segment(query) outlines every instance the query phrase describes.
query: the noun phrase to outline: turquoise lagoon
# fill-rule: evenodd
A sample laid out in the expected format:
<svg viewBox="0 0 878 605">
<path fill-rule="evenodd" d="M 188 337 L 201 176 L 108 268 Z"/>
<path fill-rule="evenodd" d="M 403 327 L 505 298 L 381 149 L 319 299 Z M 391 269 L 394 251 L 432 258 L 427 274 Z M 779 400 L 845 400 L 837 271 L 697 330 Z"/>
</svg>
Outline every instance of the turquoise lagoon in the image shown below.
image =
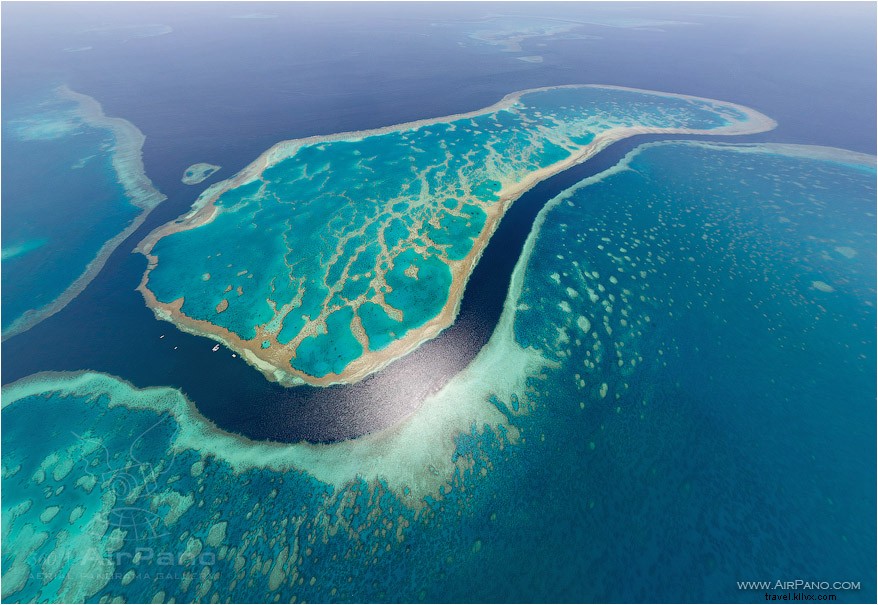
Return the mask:
<svg viewBox="0 0 878 605">
<path fill-rule="evenodd" d="M 98 103 L 91 98 L 63 88 L 43 89 L 4 98 L 3 159 L 2 287 L 4 291 L 2 329 L 4 339 L 27 329 L 64 307 L 93 279 L 113 249 L 142 222 L 147 212 L 164 199 L 144 175 L 140 154 L 143 136 L 134 126 L 123 120 L 104 116 Z"/>
<path fill-rule="evenodd" d="M 861 581 L 861 589 L 843 594 L 848 602 L 874 602 L 876 232 L 874 158 L 825 148 L 668 142 L 639 147 L 615 167 L 555 197 L 540 213 L 512 279 L 503 315 L 489 343 L 471 364 L 399 427 L 333 445 L 251 443 L 215 430 L 176 389 L 137 390 L 118 379 L 100 374 L 41 374 L 3 388 L 3 595 L 5 600 L 181 601 L 568 601 L 753 602 L 763 596 L 736 589 L 741 579 L 798 578 Z"/>
<path fill-rule="evenodd" d="M 157 315 L 188 331 L 208 335 L 240 352 L 269 378 L 286 384 L 354 382 L 439 333 L 453 321 L 467 278 L 507 206 L 534 183 L 592 155 L 616 139 L 644 132 L 701 132 L 719 134 L 761 132 L 775 123 L 755 111 L 718 101 L 610 87 L 574 86 L 528 91 L 511 95 L 496 105 L 474 113 L 362 132 L 284 142 L 272 148 L 239 174 L 204 191 L 191 212 L 157 230 L 140 245 L 151 261 L 140 290 Z"/>
</svg>

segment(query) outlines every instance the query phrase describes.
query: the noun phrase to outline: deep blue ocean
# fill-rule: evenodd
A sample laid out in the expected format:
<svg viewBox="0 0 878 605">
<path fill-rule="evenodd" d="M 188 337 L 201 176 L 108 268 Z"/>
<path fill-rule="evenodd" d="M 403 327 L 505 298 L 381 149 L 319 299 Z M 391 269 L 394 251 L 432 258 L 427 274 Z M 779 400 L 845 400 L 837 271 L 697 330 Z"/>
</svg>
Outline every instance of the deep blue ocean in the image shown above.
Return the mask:
<svg viewBox="0 0 878 605">
<path fill-rule="evenodd" d="M 823 174 L 823 164 L 753 163 L 706 175 L 719 181 L 733 170 L 764 170 L 788 183 L 851 182 L 868 193 L 849 214 L 829 208 L 783 207 L 801 230 L 790 236 L 776 216 L 734 210 L 726 197 L 706 209 L 675 204 L 672 190 L 709 163 L 689 154 L 683 160 L 651 163 L 671 192 L 646 212 L 638 195 L 594 194 L 599 203 L 587 204 L 588 188 L 573 195 L 584 210 L 544 227 L 561 231 L 560 222 L 620 242 L 658 226 L 681 239 L 667 253 L 650 322 L 625 344 L 648 360 L 598 392 L 614 365 L 591 367 L 590 392 L 576 396 L 562 365 L 556 387 L 533 386 L 534 410 L 513 420 L 526 441 L 509 444 L 474 430 L 457 438 L 456 457 L 486 451 L 443 501 L 428 497 L 428 512 L 409 512 L 389 487 L 351 486 L 350 542 L 313 540 L 289 586 L 268 590 L 255 568 L 277 562 L 282 543 L 258 537 L 278 530 L 288 502 L 296 502 L 310 531 L 343 514 L 324 501 L 330 487 L 297 470 L 279 478 L 266 469 L 236 474 L 211 457 L 204 475 L 184 472 L 174 488 L 208 503 L 185 508 L 170 540 L 203 540 L 218 518 L 228 521 L 226 549 L 238 544 L 259 582 L 227 584 L 239 570 L 232 556 L 213 567 L 219 599 L 341 601 L 762 601 L 762 594 L 737 589 L 736 580 L 860 580 L 862 589 L 838 594 L 838 602 L 875 601 L 875 385 L 874 300 L 874 171 L 860 180 Z M 504 219 L 471 279 L 456 323 L 441 336 L 361 383 L 348 387 L 283 389 L 208 339 L 187 335 L 156 319 L 136 290 L 147 260 L 131 250 L 149 231 L 187 211 L 204 186 L 232 175 L 279 140 L 371 128 L 479 109 L 516 90 L 559 84 L 601 83 L 689 94 L 744 104 L 777 120 L 778 128 L 758 136 L 704 138 L 728 143 L 773 142 L 836 147 L 875 155 L 875 5 L 838 3 L 788 7 L 772 4 L 643 4 L 289 5 L 277 3 L 3 5 L 3 95 L 62 83 L 101 102 L 105 115 L 127 119 L 147 136 L 143 151 L 146 174 L 167 198 L 113 255 L 96 279 L 61 312 L 3 343 L 2 384 L 39 372 L 88 370 L 115 375 L 137 387 L 179 387 L 217 426 L 257 439 L 335 441 L 395 425 L 468 365 L 489 339 L 500 317 L 513 269 L 539 210 L 563 190 L 614 165 L 639 144 L 665 137 L 640 137 L 617 144 L 589 162 L 539 184 L 517 201 Z M 520 41 L 521 52 L 509 52 L 470 36 L 496 14 L 579 20 L 572 36 L 534 36 Z M 50 450 L 29 456 L 21 444 L 40 437 L 39 422 L 57 411 L 54 400 L 38 400 L 13 423 L 4 410 L 4 455 L 27 469 L 38 466 Z M 113 580 L 100 592 L 144 601 L 164 589 L 164 598 L 210 600 L 210 585 L 158 579 Z M 93 434 L 140 430 L 156 420 L 146 412 L 102 411 L 100 401 L 78 420 Z M 78 591 L 36 581 L 12 599 L 51 601 Z M 185 168 L 198 161 L 221 165 L 223 170 L 195 188 L 179 182 Z M 398 512 L 412 530 L 400 543 L 369 537 Z M 715 272 L 687 273 L 690 258 L 722 257 L 719 271 L 760 280 L 724 280 Z M 4 510 L 44 489 L 4 480 Z M 604 275 L 613 268 L 590 244 L 569 252 Z M 836 247 L 857 249 L 856 271 L 846 279 Z M 16 220 L 17 212 L 4 179 L 3 222 Z M 61 443 L 69 428 L 54 418 L 45 429 Z M 160 459 L 172 429 L 167 429 L 150 454 Z M 793 287 L 809 303 L 787 310 Z M 687 231 L 697 220 L 722 227 L 716 231 Z M 640 27 L 608 26 L 622 18 L 646 20 Z M 829 245 L 831 225 L 851 238 Z M 692 233 L 698 253 L 677 251 Z M 546 253 L 541 279 L 552 273 L 553 254 Z M 198 457 L 189 450 L 174 463 L 193 465 Z M 263 513 L 244 518 L 255 502 L 266 503 Z M 833 293 L 809 287 L 815 281 L 834 284 Z M 680 311 L 673 320 L 658 321 L 669 309 Z M 538 338 L 517 325 L 519 339 Z M 4 548 L 4 574 L 14 551 Z M 709 199 L 693 185 L 693 199 Z M 576 357 L 583 378 L 590 367 Z M 714 293 L 727 299 L 701 304 Z M 18 527 L 12 542 L 26 543 Z"/>
</svg>

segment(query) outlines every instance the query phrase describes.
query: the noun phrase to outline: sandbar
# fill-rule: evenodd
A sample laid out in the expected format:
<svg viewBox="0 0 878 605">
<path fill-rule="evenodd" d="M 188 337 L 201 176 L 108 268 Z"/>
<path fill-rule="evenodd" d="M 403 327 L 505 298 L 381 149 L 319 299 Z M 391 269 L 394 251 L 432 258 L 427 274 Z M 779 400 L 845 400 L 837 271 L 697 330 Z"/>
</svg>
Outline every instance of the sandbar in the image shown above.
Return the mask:
<svg viewBox="0 0 878 605">
<path fill-rule="evenodd" d="M 207 163 L 197 163 L 188 167 L 184 172 L 182 179 L 181 179 L 184 184 L 191 185 L 199 184 L 221 169 L 221 167 Z"/>
</svg>

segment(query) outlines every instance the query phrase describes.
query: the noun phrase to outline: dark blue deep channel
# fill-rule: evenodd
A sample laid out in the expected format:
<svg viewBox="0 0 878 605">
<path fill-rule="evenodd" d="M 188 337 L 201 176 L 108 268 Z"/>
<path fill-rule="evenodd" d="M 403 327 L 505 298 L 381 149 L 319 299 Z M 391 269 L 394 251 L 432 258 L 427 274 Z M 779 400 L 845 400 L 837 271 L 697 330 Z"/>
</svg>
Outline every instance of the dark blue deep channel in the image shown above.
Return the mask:
<svg viewBox="0 0 878 605">
<path fill-rule="evenodd" d="M 99 277 L 66 310 L 4 344 L 4 383 L 50 367 L 54 370 L 77 370 L 85 368 L 121 376 L 138 386 L 171 385 L 181 388 L 204 415 L 222 428 L 258 440 L 327 442 L 350 438 L 391 426 L 415 411 L 427 395 L 437 391 L 470 362 L 489 339 L 500 316 L 512 273 L 537 214 L 548 200 L 583 179 L 611 167 L 638 144 L 668 137 L 656 135 L 632 137 L 611 146 L 587 161 L 539 183 L 516 201 L 505 215 L 468 282 L 456 322 L 437 337 L 359 383 L 347 386 L 286 388 L 266 380 L 263 375 L 225 349 L 213 353 L 213 341 L 183 333 L 166 322 L 156 321 L 132 286 L 138 283 L 147 263 L 142 256 L 128 253 L 142 235 L 138 234 L 122 245 Z M 759 139 L 755 137 L 688 137 L 712 140 L 744 141 Z"/>
</svg>

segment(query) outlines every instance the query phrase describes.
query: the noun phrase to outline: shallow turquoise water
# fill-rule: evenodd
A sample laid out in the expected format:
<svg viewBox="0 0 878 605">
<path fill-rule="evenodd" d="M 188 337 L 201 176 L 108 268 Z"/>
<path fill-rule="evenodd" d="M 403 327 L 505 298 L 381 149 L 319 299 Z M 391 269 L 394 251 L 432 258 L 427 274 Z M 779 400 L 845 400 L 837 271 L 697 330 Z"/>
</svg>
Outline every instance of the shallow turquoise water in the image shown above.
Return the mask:
<svg viewBox="0 0 878 605">
<path fill-rule="evenodd" d="M 254 178 L 222 194 L 216 202 L 219 212 L 207 224 L 163 237 L 151 250 L 160 263 L 149 275 L 148 287 L 162 304 L 184 298 L 182 313 L 191 318 L 207 321 L 238 336 L 274 348 L 272 360 L 288 355 L 291 367 L 315 378 L 340 373 L 365 351 L 378 351 L 439 315 L 448 300 L 454 264 L 467 257 L 485 226 L 486 211 L 495 210 L 502 192 L 508 192 L 534 172 L 568 159 L 610 128 L 637 126 L 712 130 L 748 120 L 742 112 L 727 104 L 615 89 L 575 87 L 529 92 L 508 108 L 457 119 L 335 141 L 302 144 Z M 310 354 L 315 349 L 332 353 L 326 362 Z"/>
<path fill-rule="evenodd" d="M 871 453 L 875 439 L 875 170 L 769 153 L 738 153 L 734 149 L 681 144 L 648 147 L 630 161 L 629 169 L 578 190 L 549 213 L 529 263 L 522 299 L 531 309 L 520 311 L 515 325 L 518 341 L 540 347 L 562 365 L 548 374 L 543 423 L 530 416 L 547 441 L 539 472 L 515 488 L 522 508 L 539 507 L 541 519 L 527 518 L 544 532 L 529 558 L 547 562 L 566 545 L 575 552 L 569 567 L 539 566 L 526 580 L 499 574 L 520 590 L 543 573 L 559 582 L 554 595 L 565 599 L 564 586 L 574 586 L 577 568 L 591 587 L 582 598 L 640 601 L 761 600 L 762 594 L 735 590 L 738 579 L 860 578 L 865 590 L 839 598 L 866 601 L 874 598 L 875 466 Z M 495 550 L 499 569 L 522 562 L 518 553 Z M 834 292 L 819 291 L 813 282 L 830 283 Z"/>
<path fill-rule="evenodd" d="M 93 127 L 83 121 L 76 102 L 61 98 L 49 89 L 4 99 L 3 156 L 3 217 L 2 326 L 4 333 L 26 312 L 52 304 L 83 273 L 105 243 L 123 231 L 142 211 L 131 203 L 113 168 L 112 159 L 116 141 L 112 130 Z"/>
<path fill-rule="evenodd" d="M 423 497 L 423 509 L 405 497 L 409 489 L 395 481 L 321 482 L 304 470 L 240 469 L 233 475 L 234 448 L 226 448 L 227 462 L 186 447 L 172 452 L 177 423 L 168 415 L 108 406 L 108 397 L 4 397 L 3 481 L 4 589 L 8 591 L 23 560 L 32 574 L 12 600 L 35 600 L 47 595 L 188 601 L 230 597 L 237 601 L 417 601 L 756 601 L 762 595 L 736 589 L 737 580 L 859 580 L 862 589 L 842 595 L 846 602 L 874 602 L 875 480 L 875 168 L 788 155 L 782 148 L 664 144 L 643 147 L 620 169 L 555 199 L 542 214 L 502 322 L 487 349 L 502 361 L 456 377 L 438 403 L 454 410 L 495 406 L 508 416 L 508 426 L 472 421 L 471 430 L 440 435 L 455 440 L 449 467 L 429 434 L 403 448 L 405 457 L 431 460 L 419 473 L 449 485 Z M 136 394 L 113 380 L 98 380 L 84 390 L 159 409 L 175 394 L 161 390 Z M 70 574 L 68 549 L 86 550 L 92 544 L 100 556 L 97 564 Z M 521 354 L 518 344 L 539 349 L 542 367 L 503 365 Z M 378 439 L 383 455 L 394 458 L 393 430 Z M 401 430 L 436 408 L 429 401 Z M 48 377 L 47 394 L 70 382 Z M 497 393 L 475 402 L 486 382 Z M 333 460 L 334 445 L 322 451 L 323 465 Z M 58 570 L 42 590 L 39 574 Z M 515 342 L 504 340 L 510 320 Z M 438 433 L 446 425 L 427 422 Z"/>
</svg>

